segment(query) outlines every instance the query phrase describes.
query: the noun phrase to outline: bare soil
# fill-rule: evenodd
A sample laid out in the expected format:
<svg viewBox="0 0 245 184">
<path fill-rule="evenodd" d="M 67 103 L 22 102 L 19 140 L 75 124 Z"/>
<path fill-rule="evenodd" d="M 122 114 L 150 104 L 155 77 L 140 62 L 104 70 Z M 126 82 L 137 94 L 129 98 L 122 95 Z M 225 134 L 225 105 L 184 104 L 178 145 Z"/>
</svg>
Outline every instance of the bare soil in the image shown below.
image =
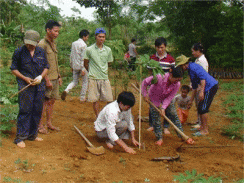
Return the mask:
<svg viewBox="0 0 245 184">
<path fill-rule="evenodd" d="M 175 175 L 196 169 L 198 173 L 203 173 L 205 177 L 215 176 L 216 177 L 222 177 L 222 182 L 234 182 L 244 178 L 244 146 L 243 142 L 236 140 L 232 140 L 225 136 L 221 135 L 221 128 L 225 125 L 229 124 L 231 120 L 226 115 L 226 109 L 222 105 L 225 95 L 221 90 L 219 90 L 212 104 L 209 115 L 209 119 L 210 135 L 202 137 L 192 137 L 195 141 L 195 145 L 202 148 L 185 148 L 191 145 L 184 144 L 181 149 L 176 149 L 183 143 L 177 136 L 173 128 L 170 128 L 172 134 L 169 136 L 164 136 L 164 144 L 160 147 L 154 144 L 155 140 L 155 136 L 153 132 L 145 131 L 148 127 L 148 122 L 142 122 L 141 140 L 145 145 L 145 149 L 141 149 L 135 148 L 138 154 L 132 155 L 125 153 L 118 145 L 112 150 L 108 150 L 104 141 L 98 140 L 94 131 L 93 124 L 95 117 L 91 102 L 80 103 L 78 98 L 68 95 L 66 101 L 58 100 L 55 105 L 53 119 L 53 124 L 61 128 L 60 132 L 52 131 L 47 135 L 40 134 L 39 136 L 43 138 L 44 142 L 30 141 L 26 141 L 26 148 L 22 149 L 18 148 L 13 142 L 17 130 L 13 128 L 9 138 L 2 140 L 0 163 L 0 182 L 6 182 L 6 178 L 18 179 L 24 182 L 28 181 L 42 183 L 88 183 L 92 183 L 96 182 L 103 183 L 121 182 L 128 183 L 142 183 L 146 182 L 157 183 L 172 183 Z M 87 151 L 86 147 L 88 146 L 80 135 L 75 130 L 74 125 L 76 125 L 91 142 L 97 147 L 102 146 L 106 148 L 105 155 L 96 156 Z M 135 117 L 136 133 L 138 139 L 139 124 L 137 120 L 139 112 L 139 96 L 133 88 L 129 87 L 129 90 L 133 92 L 137 98 L 137 103 L 132 109 L 133 116 Z M 190 112 L 188 123 L 183 125 L 185 134 L 191 137 L 191 123 L 195 122 L 196 118 L 196 112 L 194 106 Z M 156 157 L 169 156 L 173 157 L 179 154 L 181 159 L 174 161 L 164 161 L 156 162 L 150 160 Z M 148 116 L 148 105 L 142 101 L 142 116 Z M 130 141 L 126 143 L 133 147 Z M 106 104 L 102 102 L 101 108 Z"/>
</svg>

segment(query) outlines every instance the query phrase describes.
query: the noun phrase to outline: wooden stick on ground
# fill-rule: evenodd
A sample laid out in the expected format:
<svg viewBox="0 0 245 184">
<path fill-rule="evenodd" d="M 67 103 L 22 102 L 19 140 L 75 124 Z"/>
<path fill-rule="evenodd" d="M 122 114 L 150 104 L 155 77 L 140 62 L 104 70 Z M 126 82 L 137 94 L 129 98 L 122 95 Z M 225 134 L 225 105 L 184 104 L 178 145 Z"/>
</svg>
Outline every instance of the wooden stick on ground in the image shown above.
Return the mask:
<svg viewBox="0 0 245 184">
<path fill-rule="evenodd" d="M 10 97 L 10 99 L 17 95 L 26 89 L 31 85 L 33 84 L 31 83 L 29 84 L 23 88 L 15 94 Z"/>
</svg>

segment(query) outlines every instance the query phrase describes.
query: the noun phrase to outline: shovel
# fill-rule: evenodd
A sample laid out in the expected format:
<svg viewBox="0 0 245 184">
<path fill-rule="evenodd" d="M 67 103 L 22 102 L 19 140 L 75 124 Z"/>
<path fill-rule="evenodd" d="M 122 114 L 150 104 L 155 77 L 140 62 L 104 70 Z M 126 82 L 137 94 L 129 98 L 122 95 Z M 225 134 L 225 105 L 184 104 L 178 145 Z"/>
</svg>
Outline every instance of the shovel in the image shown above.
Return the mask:
<svg viewBox="0 0 245 184">
<path fill-rule="evenodd" d="M 74 125 L 74 126 L 77 131 L 83 138 L 90 147 L 87 147 L 88 151 L 93 154 L 98 155 L 104 154 L 105 152 L 105 150 L 103 146 L 98 147 L 94 147 L 92 143 L 88 140 L 78 128 Z"/>
</svg>

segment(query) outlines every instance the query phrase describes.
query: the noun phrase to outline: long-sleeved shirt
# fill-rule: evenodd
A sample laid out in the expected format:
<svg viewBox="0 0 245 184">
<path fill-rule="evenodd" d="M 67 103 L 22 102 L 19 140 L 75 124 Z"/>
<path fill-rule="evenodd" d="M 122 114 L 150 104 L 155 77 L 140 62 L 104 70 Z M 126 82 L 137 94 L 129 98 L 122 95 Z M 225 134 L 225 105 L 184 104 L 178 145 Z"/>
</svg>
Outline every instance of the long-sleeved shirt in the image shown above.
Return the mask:
<svg viewBox="0 0 245 184">
<path fill-rule="evenodd" d="M 151 76 L 143 80 L 142 85 L 142 93 L 145 98 L 148 94 L 151 101 L 154 105 L 158 107 L 162 104 L 162 108 L 165 109 L 167 108 L 178 91 L 180 86 L 180 82 L 172 83 L 169 82 L 169 73 L 167 73 L 163 76 L 160 74 L 157 75 L 157 83 L 155 84 L 151 84 L 151 82 L 153 78 L 153 76 Z M 147 86 L 150 86 L 149 91 L 147 91 Z"/>
<path fill-rule="evenodd" d="M 131 111 L 131 109 L 130 109 L 126 111 L 121 111 L 119 107 L 119 105 L 117 101 L 115 101 L 105 106 L 99 114 L 98 117 L 94 123 L 95 132 L 96 131 L 103 131 L 105 128 L 106 130 L 110 140 L 115 141 L 119 139 L 118 135 L 116 133 L 116 127 L 115 127 L 117 123 L 123 121 L 123 120 L 127 122 L 128 126 L 128 130 L 131 131 L 135 130 L 135 126 L 134 125 L 132 116 Z"/>
<path fill-rule="evenodd" d="M 84 67 L 84 57 L 87 46 L 87 45 L 84 41 L 83 39 L 79 38 L 78 40 L 72 43 L 71 53 L 70 58 L 70 64 L 72 69 L 75 70 L 82 70 Z"/>
<path fill-rule="evenodd" d="M 199 85 L 201 80 L 205 80 L 206 83 L 205 88 L 205 92 L 206 92 L 211 89 L 214 85 L 218 84 L 218 81 L 217 81 L 203 69 L 203 67 L 198 64 L 189 62 L 188 71 L 191 81 L 193 90 L 194 89 L 197 89 L 198 85 L 198 83 Z"/>
<path fill-rule="evenodd" d="M 42 48 L 37 46 L 34 53 L 33 58 L 30 54 L 30 52 L 25 45 L 21 47 L 15 50 L 15 51 L 12 58 L 12 63 L 10 69 L 13 70 L 17 70 L 23 75 L 32 79 L 34 79 L 39 75 L 41 75 L 44 69 L 49 69 L 48 61 L 47 61 L 46 57 L 45 52 Z M 26 86 L 27 84 L 26 82 L 21 79 L 17 77 L 18 87 L 19 90 Z M 45 80 L 42 80 L 41 84 L 37 85 L 36 84 L 38 91 L 44 91 L 45 89 Z M 30 89 L 34 89 L 34 85 L 28 88 Z"/>
</svg>

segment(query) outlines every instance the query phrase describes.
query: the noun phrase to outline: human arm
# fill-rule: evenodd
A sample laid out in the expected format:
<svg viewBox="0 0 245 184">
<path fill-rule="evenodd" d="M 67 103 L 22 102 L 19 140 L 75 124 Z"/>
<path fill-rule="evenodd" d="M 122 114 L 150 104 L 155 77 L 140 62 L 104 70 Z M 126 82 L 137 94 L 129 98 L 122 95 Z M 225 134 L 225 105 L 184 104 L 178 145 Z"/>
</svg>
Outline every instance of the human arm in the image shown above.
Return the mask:
<svg viewBox="0 0 245 184">
<path fill-rule="evenodd" d="M 147 87 L 151 85 L 151 82 L 153 78 L 153 76 L 152 76 L 145 78 L 142 82 L 141 86 L 142 94 L 143 96 L 145 101 L 148 102 L 150 101 L 147 89 Z"/>
<path fill-rule="evenodd" d="M 21 79 L 27 83 L 27 84 L 31 84 L 34 80 L 30 78 L 25 76 L 22 74 L 17 70 L 12 70 L 12 73 L 17 77 Z"/>
<path fill-rule="evenodd" d="M 204 93 L 206 82 L 206 80 L 201 80 L 200 82 L 200 86 L 199 99 L 200 101 L 204 100 Z"/>
<path fill-rule="evenodd" d="M 36 77 L 33 82 L 34 85 L 37 85 L 41 83 L 42 79 L 46 76 L 48 72 L 48 68 L 45 68 L 42 73 L 42 74 Z"/>
</svg>

